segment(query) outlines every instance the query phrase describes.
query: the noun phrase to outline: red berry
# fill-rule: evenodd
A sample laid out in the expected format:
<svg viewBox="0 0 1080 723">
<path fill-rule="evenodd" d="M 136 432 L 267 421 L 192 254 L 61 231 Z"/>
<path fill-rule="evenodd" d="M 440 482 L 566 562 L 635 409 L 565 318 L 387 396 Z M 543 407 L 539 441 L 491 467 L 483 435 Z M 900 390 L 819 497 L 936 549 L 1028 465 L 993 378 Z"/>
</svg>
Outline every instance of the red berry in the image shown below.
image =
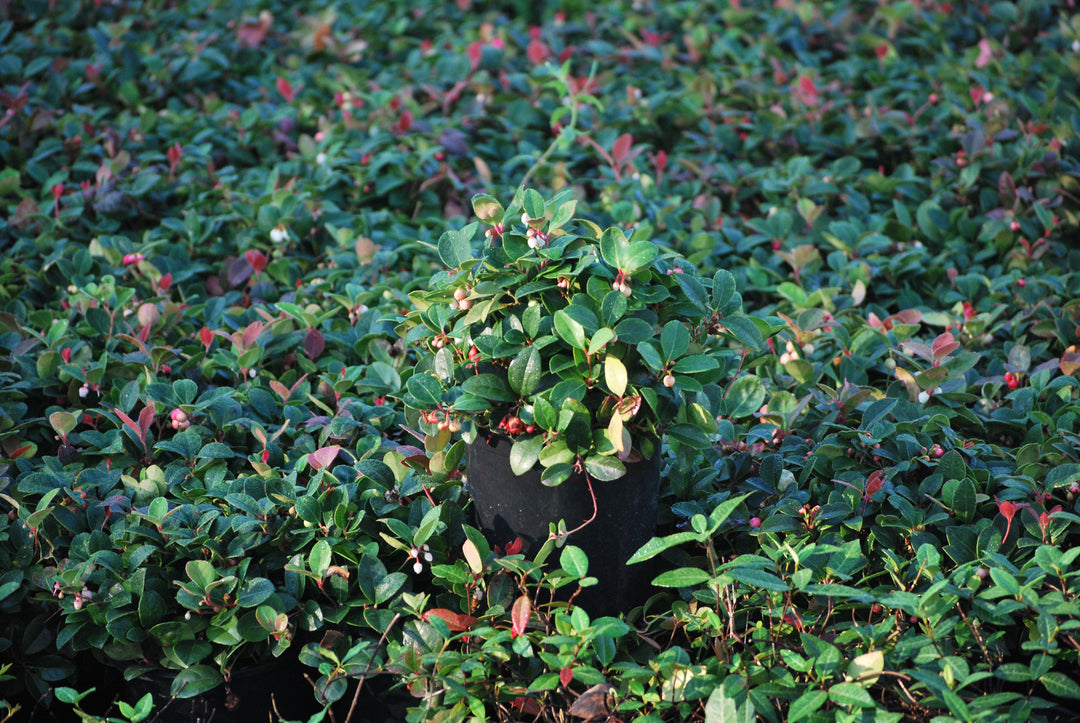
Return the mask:
<svg viewBox="0 0 1080 723">
<path fill-rule="evenodd" d="M 749 520 L 749 524 L 752 529 L 756 529 L 760 527 L 763 521 L 758 517 L 754 517 Z"/>
</svg>

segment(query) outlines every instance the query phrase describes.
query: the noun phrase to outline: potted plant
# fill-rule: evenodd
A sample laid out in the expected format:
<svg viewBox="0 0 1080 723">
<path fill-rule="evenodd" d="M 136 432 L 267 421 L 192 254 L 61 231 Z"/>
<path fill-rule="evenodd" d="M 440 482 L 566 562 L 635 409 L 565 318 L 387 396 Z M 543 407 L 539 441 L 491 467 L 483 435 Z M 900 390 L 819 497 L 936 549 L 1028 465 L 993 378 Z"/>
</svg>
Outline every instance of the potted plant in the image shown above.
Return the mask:
<svg viewBox="0 0 1080 723">
<path fill-rule="evenodd" d="M 567 191 L 547 201 L 535 190 L 520 189 L 507 209 L 491 195 L 476 195 L 472 204 L 479 221 L 441 235 L 437 253 L 447 268 L 434 274 L 427 289 L 410 294 L 414 307 L 397 330 L 417 353 L 416 369 L 406 383 L 405 401 L 416 424 L 445 445 L 455 431 L 463 438 L 446 452 L 448 459 L 459 460 L 467 446 L 466 483 L 482 528 L 494 544 L 505 545 L 520 536 L 526 554 L 534 554 L 550 537 L 551 524 L 566 521 L 560 532 L 588 552 L 604 601 L 626 599 L 642 587 L 640 579 L 622 580 L 624 561 L 654 533 L 661 445 L 665 439 L 676 455 L 690 456 L 710 445 L 723 404 L 724 384 L 735 376 L 745 350 L 761 345 L 760 331 L 743 313 L 732 275 L 724 270 L 704 281 L 684 258 L 621 229 L 575 218 L 576 202 Z M 483 249 L 472 243 L 483 227 Z"/>
</svg>

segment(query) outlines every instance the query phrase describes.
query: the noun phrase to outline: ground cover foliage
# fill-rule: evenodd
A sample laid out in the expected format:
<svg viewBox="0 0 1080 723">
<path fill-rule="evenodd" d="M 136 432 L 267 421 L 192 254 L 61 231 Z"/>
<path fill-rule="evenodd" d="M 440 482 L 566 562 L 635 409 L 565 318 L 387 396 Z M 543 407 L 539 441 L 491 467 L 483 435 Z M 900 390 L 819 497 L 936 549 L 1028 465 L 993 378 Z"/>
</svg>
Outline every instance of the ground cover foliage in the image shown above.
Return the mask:
<svg viewBox="0 0 1080 723">
<path fill-rule="evenodd" d="M 185 697 L 218 685 L 247 658 L 300 651 L 319 697 L 335 701 L 367 673 L 392 673 L 415 697 L 410 720 L 835 721 L 1063 720 L 1079 696 L 1080 548 L 1078 210 L 1080 25 L 1068 2 L 776 2 L 442 3 L 29 0 L 0 3 L 0 450 L 0 637 L 6 698 L 78 707 L 88 661 L 177 672 L 172 692 Z M 572 543 L 551 548 L 548 569 L 478 535 L 461 484 L 461 447 L 402 401 L 418 356 L 393 331 L 440 263 L 439 238 L 472 222 L 474 193 L 509 201 L 521 184 L 577 200 L 576 215 L 682 253 L 707 276 L 729 271 L 760 338 L 738 347 L 741 363 L 703 450 L 666 446 L 658 537 L 635 557 L 658 563 L 655 596 L 617 618 L 551 602 L 553 590 L 589 584 L 588 560 Z M 136 720 L 149 711 L 132 699 L 86 714 Z"/>
</svg>

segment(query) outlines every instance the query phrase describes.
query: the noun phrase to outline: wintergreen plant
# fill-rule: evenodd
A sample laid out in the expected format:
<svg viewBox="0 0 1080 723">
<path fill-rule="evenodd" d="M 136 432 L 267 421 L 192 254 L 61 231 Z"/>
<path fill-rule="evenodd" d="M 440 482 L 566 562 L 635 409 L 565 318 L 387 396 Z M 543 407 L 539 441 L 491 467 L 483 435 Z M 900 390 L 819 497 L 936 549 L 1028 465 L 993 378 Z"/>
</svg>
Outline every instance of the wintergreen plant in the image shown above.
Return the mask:
<svg viewBox="0 0 1080 723">
<path fill-rule="evenodd" d="M 426 289 L 409 295 L 416 308 L 397 329 L 418 356 L 417 369 L 407 381 L 405 399 L 427 432 L 461 430 L 467 442 L 494 434 L 512 437 L 511 465 L 519 475 L 540 463 L 545 484 L 557 485 L 581 469 L 600 481 L 622 477 L 626 463 L 654 457 L 665 434 L 674 448 L 706 449 L 724 406 L 724 385 L 735 376 L 743 359 L 763 345 L 762 334 L 744 313 L 732 274 L 720 269 L 709 281 L 679 255 L 617 227 L 604 228 L 575 216 L 577 203 L 566 192 L 547 201 L 534 189 L 520 189 L 506 210 L 494 197 L 482 193 L 472 199 L 478 222 L 445 233 L 438 242 L 438 253 L 448 270 L 433 275 Z M 472 243 L 483 226 L 485 243 L 479 250 Z"/>
</svg>

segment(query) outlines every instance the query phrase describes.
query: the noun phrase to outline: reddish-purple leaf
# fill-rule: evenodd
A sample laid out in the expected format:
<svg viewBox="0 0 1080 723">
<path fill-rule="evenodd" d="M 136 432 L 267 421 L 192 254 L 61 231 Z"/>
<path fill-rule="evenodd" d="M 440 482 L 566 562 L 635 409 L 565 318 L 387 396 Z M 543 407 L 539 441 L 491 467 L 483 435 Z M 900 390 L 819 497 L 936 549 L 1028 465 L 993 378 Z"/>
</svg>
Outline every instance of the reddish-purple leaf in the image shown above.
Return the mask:
<svg viewBox="0 0 1080 723">
<path fill-rule="evenodd" d="M 254 271 L 253 267 L 247 262 L 246 258 L 233 259 L 229 266 L 227 273 L 227 279 L 230 287 L 238 287 L 245 283 L 252 275 Z"/>
<path fill-rule="evenodd" d="M 267 267 L 267 258 L 263 252 L 255 249 L 245 251 L 245 258 L 249 265 L 253 268 L 255 272 L 261 272 Z"/>
<path fill-rule="evenodd" d="M 309 327 L 303 343 L 305 352 L 309 358 L 314 360 L 320 356 L 325 347 L 325 340 L 323 334 L 317 329 Z"/>
<path fill-rule="evenodd" d="M 141 440 L 144 435 L 139 425 L 129 416 L 118 408 L 114 408 L 114 413 L 121 419 L 123 423 L 134 431 Z"/>
<path fill-rule="evenodd" d="M 320 470 L 326 468 L 332 463 L 339 453 L 340 449 L 339 445 L 330 445 L 332 446 L 323 447 L 312 452 L 308 456 L 308 465 L 315 470 Z"/>
<path fill-rule="evenodd" d="M 511 637 L 515 638 L 525 633 L 531 614 L 531 604 L 528 595 L 521 595 L 515 601 L 512 607 L 511 618 L 512 623 L 511 632 Z"/>
<path fill-rule="evenodd" d="M 145 437 L 146 432 L 148 431 L 153 422 L 155 411 L 154 403 L 150 402 L 141 411 L 139 417 L 138 424 L 141 431 L 141 437 Z"/>
<path fill-rule="evenodd" d="M 632 135 L 628 133 L 624 133 L 617 138 L 612 148 L 612 156 L 617 166 L 622 166 L 624 163 L 633 143 L 633 139 Z"/>
<path fill-rule="evenodd" d="M 249 348 L 257 339 L 262 332 L 263 328 L 263 323 L 260 321 L 254 321 L 244 329 L 241 339 L 241 348 L 245 350 Z"/>
<path fill-rule="evenodd" d="M 462 632 L 467 630 L 474 626 L 477 622 L 477 618 L 469 615 L 461 614 L 445 608 L 436 608 L 425 612 L 422 616 L 425 622 L 429 622 L 431 617 L 436 617 L 444 621 L 452 632 Z"/>
<path fill-rule="evenodd" d="M 564 687 L 568 687 L 573 678 L 573 669 L 569 665 L 560 670 L 559 676 L 560 684 Z"/>
</svg>

